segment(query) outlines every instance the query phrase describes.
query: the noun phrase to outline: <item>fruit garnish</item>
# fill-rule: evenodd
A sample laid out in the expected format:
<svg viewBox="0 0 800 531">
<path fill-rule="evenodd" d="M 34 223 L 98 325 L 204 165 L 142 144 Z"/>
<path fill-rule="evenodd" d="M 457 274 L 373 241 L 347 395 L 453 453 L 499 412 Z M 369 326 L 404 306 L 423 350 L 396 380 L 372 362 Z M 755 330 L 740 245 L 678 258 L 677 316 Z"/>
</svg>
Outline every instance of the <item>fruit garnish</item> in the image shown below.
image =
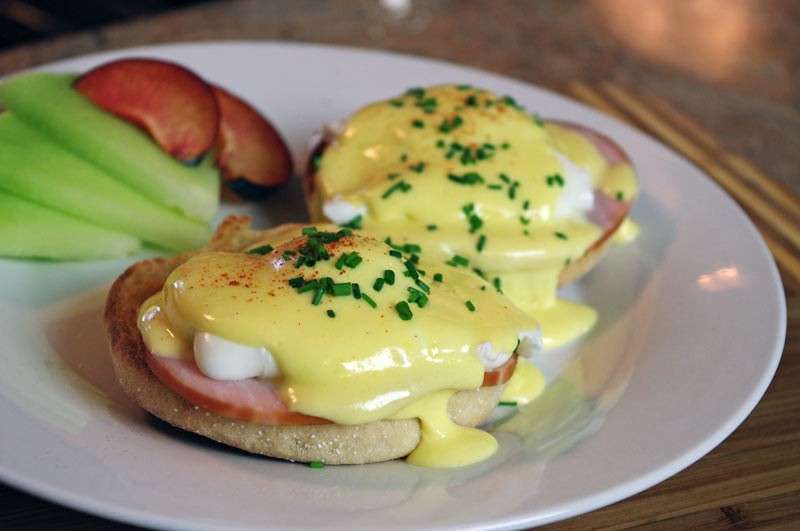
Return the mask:
<svg viewBox="0 0 800 531">
<path fill-rule="evenodd" d="M 109 62 L 91 70 L 78 78 L 74 85 L 76 89 L 101 108 L 141 127 L 166 151 L 182 161 L 192 163 L 201 158 L 213 145 L 217 137 L 219 121 L 219 112 L 215 98 L 208 84 L 193 72 L 179 65 L 159 60 L 139 58 L 132 58 Z"/>
<path fill-rule="evenodd" d="M 292 172 L 292 159 L 285 142 L 275 128 L 255 109 L 245 101 L 217 86 L 212 86 L 213 92 L 217 99 L 221 116 L 217 160 L 223 176 L 223 183 L 232 191 L 243 199 L 261 199 L 272 189 L 287 182 Z"/>
</svg>

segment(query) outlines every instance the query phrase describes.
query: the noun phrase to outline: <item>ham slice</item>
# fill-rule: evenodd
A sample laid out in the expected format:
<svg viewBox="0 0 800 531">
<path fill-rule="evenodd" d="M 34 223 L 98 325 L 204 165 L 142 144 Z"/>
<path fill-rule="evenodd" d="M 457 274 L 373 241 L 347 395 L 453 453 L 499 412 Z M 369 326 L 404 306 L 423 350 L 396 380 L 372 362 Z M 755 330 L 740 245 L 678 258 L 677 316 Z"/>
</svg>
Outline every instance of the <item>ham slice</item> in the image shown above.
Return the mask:
<svg viewBox="0 0 800 531">
<path fill-rule="evenodd" d="M 202 373 L 194 362 L 159 356 L 147 352 L 147 365 L 161 382 L 190 403 L 229 418 L 268 425 L 310 425 L 331 423 L 328 420 L 291 411 L 282 401 L 275 386 L 269 381 L 255 378 L 233 381 L 227 381 L 211 379 Z M 516 361 L 516 356 L 512 356 L 506 364 L 492 371 L 484 373 L 483 386 L 495 386 L 506 382 L 512 376 Z"/>
</svg>

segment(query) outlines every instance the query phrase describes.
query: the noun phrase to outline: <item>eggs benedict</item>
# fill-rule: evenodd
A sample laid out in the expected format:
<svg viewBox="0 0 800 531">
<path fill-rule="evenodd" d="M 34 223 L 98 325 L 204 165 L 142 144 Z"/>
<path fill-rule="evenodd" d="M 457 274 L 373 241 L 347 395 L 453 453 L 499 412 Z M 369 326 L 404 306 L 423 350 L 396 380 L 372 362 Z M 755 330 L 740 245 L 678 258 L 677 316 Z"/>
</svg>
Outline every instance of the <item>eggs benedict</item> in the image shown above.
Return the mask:
<svg viewBox="0 0 800 531">
<path fill-rule="evenodd" d="M 327 131 L 314 148 L 304 184 L 312 219 L 353 227 L 397 247 L 410 246 L 420 258 L 449 272 L 466 271 L 476 274 L 542 324 L 544 347 L 557 347 L 587 332 L 597 319 L 594 308 L 557 298 L 557 287 L 578 278 L 595 264 L 610 241 L 632 240 L 638 229 L 626 216 L 637 191 L 635 174 L 626 153 L 607 137 L 587 128 L 564 122 L 546 122 L 524 110 L 513 98 L 464 85 L 444 85 L 411 89 L 403 95 L 364 106 L 339 126 Z"/>
<path fill-rule="evenodd" d="M 265 231 L 252 231 L 247 218 L 228 218 L 206 249 L 171 259 L 158 259 L 136 263 L 114 283 L 107 300 L 106 323 L 115 371 L 123 388 L 151 413 L 176 426 L 248 451 L 293 460 L 334 464 L 376 462 L 405 456 L 411 464 L 435 467 L 465 466 L 493 455 L 497 444 L 491 435 L 474 427 L 492 412 L 520 357 L 530 357 L 542 347 L 538 323 L 497 292 L 492 284 L 467 271 L 421 261 L 414 247 L 392 245 L 352 230 L 331 225 L 286 225 Z"/>
</svg>

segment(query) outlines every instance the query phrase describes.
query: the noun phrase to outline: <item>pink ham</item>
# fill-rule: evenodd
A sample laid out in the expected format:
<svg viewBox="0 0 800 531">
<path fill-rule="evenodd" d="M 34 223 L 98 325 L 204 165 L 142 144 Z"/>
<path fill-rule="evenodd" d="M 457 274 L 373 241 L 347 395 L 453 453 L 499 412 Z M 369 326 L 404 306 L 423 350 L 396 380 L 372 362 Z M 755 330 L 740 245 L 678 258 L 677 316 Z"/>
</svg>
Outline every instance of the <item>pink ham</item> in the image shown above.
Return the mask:
<svg viewBox="0 0 800 531">
<path fill-rule="evenodd" d="M 331 423 L 327 420 L 290 411 L 282 401 L 275 387 L 268 381 L 255 378 L 235 381 L 214 380 L 204 375 L 193 362 L 158 356 L 147 352 L 147 365 L 160 381 L 190 403 L 229 418 L 268 425 L 307 425 Z M 491 386 L 503 384 L 511 377 L 516 361 L 516 356 L 512 356 L 506 364 L 484 375 L 483 386 Z"/>
<path fill-rule="evenodd" d="M 160 381 L 189 402 L 225 417 L 268 425 L 304 425 L 329 423 L 331 421 L 290 411 L 282 401 L 275 387 L 268 381 L 256 379 L 249 379 L 234 381 L 214 380 L 204 375 L 193 362 L 158 356 L 148 352 L 147 357 L 148 366 Z"/>
<path fill-rule="evenodd" d="M 587 216 L 591 222 L 599 226 L 604 230 L 604 234 L 600 241 L 601 243 L 617 229 L 629 211 L 630 203 L 625 201 L 621 201 L 609 196 L 599 189 L 595 189 L 593 209 L 588 212 Z M 605 135 L 585 126 L 569 122 L 551 120 L 549 122 L 582 135 L 590 141 L 598 150 L 609 165 L 631 162 L 628 155 L 618 144 Z"/>
</svg>

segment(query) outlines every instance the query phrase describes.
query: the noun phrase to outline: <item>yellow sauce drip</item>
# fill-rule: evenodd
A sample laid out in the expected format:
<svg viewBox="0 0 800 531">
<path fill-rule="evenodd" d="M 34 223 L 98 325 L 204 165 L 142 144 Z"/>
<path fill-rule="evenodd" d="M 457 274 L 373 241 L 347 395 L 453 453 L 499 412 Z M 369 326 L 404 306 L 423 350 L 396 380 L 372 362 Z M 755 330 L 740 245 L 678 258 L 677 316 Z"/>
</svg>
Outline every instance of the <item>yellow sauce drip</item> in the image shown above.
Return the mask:
<svg viewBox="0 0 800 531">
<path fill-rule="evenodd" d="M 501 400 L 505 402 L 515 402 L 519 405 L 524 405 L 529 403 L 538 397 L 544 391 L 546 384 L 545 379 L 541 371 L 532 364 L 526 360 L 520 359 L 511 378 L 506 384 L 502 396 Z"/>
<path fill-rule="evenodd" d="M 484 460 L 495 453 L 498 445 L 496 439 L 490 434 L 481 430 L 457 425 L 447 415 L 447 404 L 454 391 L 443 390 L 428 395 L 398 412 L 393 418 L 419 418 L 422 437 L 419 444 L 406 459 L 411 464 L 424 467 L 447 468 L 465 466 Z"/>
<path fill-rule="evenodd" d="M 174 330 L 174 326 L 169 322 L 162 311 L 163 305 L 162 292 L 158 292 L 146 300 L 142 305 L 138 313 L 138 325 L 143 337 L 146 347 L 152 352 L 157 352 L 160 356 L 187 360 L 192 359 L 192 343 L 186 336 Z"/>
<path fill-rule="evenodd" d="M 614 244 L 623 245 L 634 241 L 637 237 L 640 231 L 639 225 L 628 217 L 626 217 L 618 230 L 614 235 L 612 240 Z"/>
</svg>

